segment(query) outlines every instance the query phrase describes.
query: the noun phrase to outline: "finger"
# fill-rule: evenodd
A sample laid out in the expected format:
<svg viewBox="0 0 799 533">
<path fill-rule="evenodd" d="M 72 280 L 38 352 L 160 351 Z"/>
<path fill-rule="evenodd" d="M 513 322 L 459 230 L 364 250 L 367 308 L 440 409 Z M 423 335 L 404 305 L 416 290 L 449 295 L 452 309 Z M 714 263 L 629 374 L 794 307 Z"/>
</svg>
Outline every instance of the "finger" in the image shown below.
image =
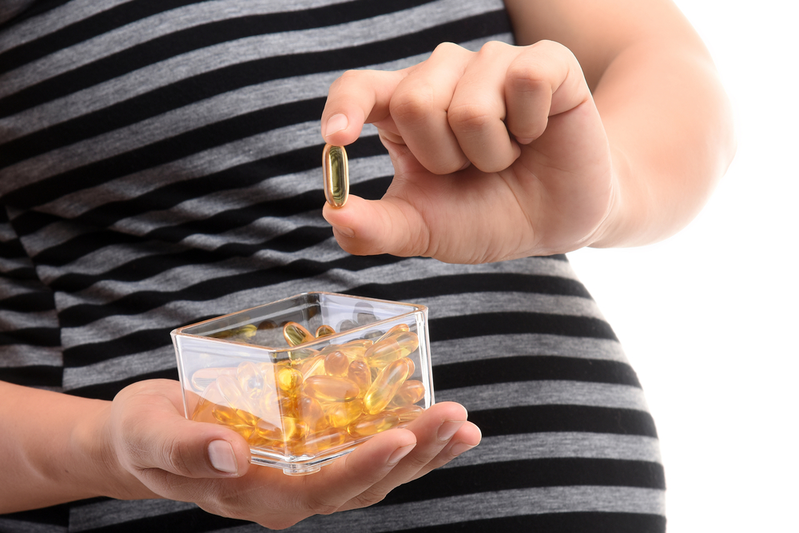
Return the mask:
<svg viewBox="0 0 799 533">
<path fill-rule="evenodd" d="M 591 96 L 578 62 L 572 53 L 566 47 L 545 40 L 528 47 L 511 62 L 507 69 L 505 80 L 505 99 L 508 111 L 507 128 L 520 144 L 528 144 L 542 135 L 547 126 L 549 117 L 572 109 Z"/>
<path fill-rule="evenodd" d="M 315 514 L 328 514 L 342 510 L 371 505 L 382 499 L 382 495 L 376 499 L 362 498 L 361 494 L 370 493 L 372 487 L 386 477 L 399 462 L 413 450 L 416 445 L 416 437 L 413 432 L 403 429 L 395 429 L 376 435 L 361 445 L 348 455 L 324 467 L 322 471 L 308 478 L 304 491 L 307 507 Z"/>
<path fill-rule="evenodd" d="M 405 456 L 396 465 L 388 474 L 342 508 L 342 510 L 361 506 L 381 500 L 393 489 L 431 470 L 430 463 L 440 458 L 442 450 L 448 447 L 455 435 L 460 433 L 466 422 L 467 414 L 465 408 L 455 402 L 444 402 L 431 407 L 405 429 L 413 432 L 416 436 L 416 446 Z M 463 433 L 464 437 L 476 445 L 471 435 L 472 431 L 468 430 Z"/>
<path fill-rule="evenodd" d="M 377 201 L 365 200 L 359 197 L 350 195 L 346 205 L 340 208 L 333 208 L 326 204 L 323 208 L 323 216 L 331 224 L 337 241 L 344 250 L 354 255 L 373 255 L 387 253 L 404 257 L 428 255 L 429 239 L 426 225 L 420 214 L 409 204 L 397 198 L 389 198 Z"/>
<path fill-rule="evenodd" d="M 396 87 L 405 75 L 404 71 L 391 72 L 391 71 L 354 70 L 346 72 L 331 85 L 321 120 L 323 137 L 328 144 L 344 146 L 352 143 L 357 139 L 365 123 L 374 123 L 380 127 L 395 129 L 390 122 L 389 107 L 391 97 Z"/>
<path fill-rule="evenodd" d="M 408 74 L 397 87 L 391 98 L 390 112 L 403 141 L 424 167 L 435 174 L 445 174 L 455 172 L 468 164 L 468 160 L 458 144 L 458 140 L 450 127 L 447 117 L 453 94 L 470 56 L 471 52 L 451 43 L 445 43 L 438 46 L 428 60 L 409 70 Z"/>
<path fill-rule="evenodd" d="M 479 445 L 482 438 L 482 434 L 479 427 L 467 421 L 456 433 L 445 448 L 441 450 L 437 456 L 415 474 L 413 480 L 425 475 L 431 471 L 441 467 L 447 464 L 451 461 Z"/>
<path fill-rule="evenodd" d="M 204 478 L 235 477 L 243 475 L 249 468 L 249 447 L 244 439 L 233 431 L 220 425 L 187 420 L 178 410 L 173 397 L 175 387 L 167 389 L 158 381 L 153 380 L 130 387 L 120 399 L 122 416 L 117 420 L 117 446 L 122 450 L 130 467 L 141 473 L 154 470 L 158 470 L 190 478 Z"/>
<path fill-rule="evenodd" d="M 449 124 L 466 156 L 477 168 L 485 172 L 497 172 L 508 168 L 520 154 L 520 149 L 510 136 L 505 123 L 506 111 L 504 90 L 505 74 L 515 52 L 507 43 L 491 42 L 482 47 L 469 64 L 457 86 L 447 115 Z"/>
</svg>

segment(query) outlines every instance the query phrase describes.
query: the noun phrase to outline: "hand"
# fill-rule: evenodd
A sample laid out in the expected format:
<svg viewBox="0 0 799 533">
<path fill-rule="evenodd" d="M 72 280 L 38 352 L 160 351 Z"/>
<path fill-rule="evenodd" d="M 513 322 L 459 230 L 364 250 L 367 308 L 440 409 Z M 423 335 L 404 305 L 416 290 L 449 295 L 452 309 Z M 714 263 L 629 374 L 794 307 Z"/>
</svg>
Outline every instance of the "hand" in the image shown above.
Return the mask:
<svg viewBox="0 0 799 533">
<path fill-rule="evenodd" d="M 377 435 L 349 454 L 325 466 L 317 473 L 301 477 L 287 476 L 278 469 L 249 465 L 249 446 L 239 434 L 220 425 L 188 421 L 182 414 L 183 408 L 180 383 L 166 380 L 150 380 L 134 384 L 121 391 L 112 404 L 101 438 L 105 439 L 108 464 L 116 463 L 116 479 L 127 480 L 124 492 L 114 496 L 132 498 L 160 497 L 194 502 L 207 511 L 223 516 L 253 521 L 270 528 L 285 528 L 315 514 L 326 514 L 370 505 L 382 500 L 390 490 L 447 463 L 460 453 L 479 444 L 480 430 L 466 420 L 466 410 L 457 403 L 435 404 L 406 428 L 390 430 Z"/>
<path fill-rule="evenodd" d="M 610 147 L 599 115 L 576 58 L 564 46 L 544 41 L 526 48 L 491 42 L 475 53 L 451 44 L 441 44 L 427 61 L 398 72 L 348 71 L 332 85 L 322 119 L 324 139 L 330 144 L 345 145 L 356 141 L 364 123 L 374 123 L 394 163 L 395 177 L 384 197 L 378 201 L 366 201 L 353 195 L 343 208 L 324 207 L 324 216 L 333 227 L 336 238 L 345 250 L 358 255 L 386 253 L 402 256 L 431 256 L 446 262 L 477 263 L 565 252 L 590 244 L 600 236 L 614 209 L 616 187 Z"/>
</svg>

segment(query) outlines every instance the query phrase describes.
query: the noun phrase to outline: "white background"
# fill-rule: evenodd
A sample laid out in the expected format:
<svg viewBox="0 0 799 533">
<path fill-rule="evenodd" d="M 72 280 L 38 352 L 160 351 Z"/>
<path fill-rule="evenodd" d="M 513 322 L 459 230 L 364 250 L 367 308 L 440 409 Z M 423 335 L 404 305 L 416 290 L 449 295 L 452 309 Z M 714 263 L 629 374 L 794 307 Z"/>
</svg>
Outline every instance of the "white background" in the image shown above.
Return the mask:
<svg viewBox="0 0 799 533">
<path fill-rule="evenodd" d="M 737 156 L 708 206 L 692 224 L 670 240 L 644 248 L 615 250 L 580 250 L 569 257 L 620 338 L 645 390 L 658 427 L 666 470 L 669 532 L 799 532 L 799 481 L 797 423 L 799 288 L 796 259 L 799 195 L 797 157 L 799 150 L 799 21 L 791 1 L 676 0 L 679 6 L 701 35 L 713 55 L 734 106 L 739 146 Z"/>
</svg>

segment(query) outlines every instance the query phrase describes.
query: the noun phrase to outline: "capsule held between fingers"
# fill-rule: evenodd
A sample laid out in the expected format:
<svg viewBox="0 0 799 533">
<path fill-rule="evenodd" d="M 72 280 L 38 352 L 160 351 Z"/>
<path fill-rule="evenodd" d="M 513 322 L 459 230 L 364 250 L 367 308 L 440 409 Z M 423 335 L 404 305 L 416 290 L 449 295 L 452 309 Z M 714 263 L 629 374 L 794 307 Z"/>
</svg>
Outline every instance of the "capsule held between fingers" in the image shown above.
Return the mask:
<svg viewBox="0 0 799 533">
<path fill-rule="evenodd" d="M 344 147 L 326 144 L 324 148 L 323 153 L 323 167 L 325 195 L 328 203 L 333 207 L 343 207 L 347 201 L 349 190 L 348 163 L 347 155 Z"/>
</svg>

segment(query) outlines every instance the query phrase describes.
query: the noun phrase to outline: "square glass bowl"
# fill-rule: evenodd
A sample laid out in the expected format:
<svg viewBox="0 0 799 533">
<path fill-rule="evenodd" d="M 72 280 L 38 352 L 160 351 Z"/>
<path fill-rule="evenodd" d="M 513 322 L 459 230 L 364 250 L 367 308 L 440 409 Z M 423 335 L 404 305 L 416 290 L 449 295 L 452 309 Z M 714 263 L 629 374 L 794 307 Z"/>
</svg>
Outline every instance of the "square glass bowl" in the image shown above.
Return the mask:
<svg viewBox="0 0 799 533">
<path fill-rule="evenodd" d="M 176 353 L 186 415 L 189 419 L 226 425 L 249 441 L 253 463 L 280 468 L 288 475 L 313 474 L 325 463 L 346 454 L 378 432 L 407 424 L 434 402 L 426 307 L 418 305 L 321 292 L 311 292 L 175 329 L 171 333 Z"/>
</svg>

